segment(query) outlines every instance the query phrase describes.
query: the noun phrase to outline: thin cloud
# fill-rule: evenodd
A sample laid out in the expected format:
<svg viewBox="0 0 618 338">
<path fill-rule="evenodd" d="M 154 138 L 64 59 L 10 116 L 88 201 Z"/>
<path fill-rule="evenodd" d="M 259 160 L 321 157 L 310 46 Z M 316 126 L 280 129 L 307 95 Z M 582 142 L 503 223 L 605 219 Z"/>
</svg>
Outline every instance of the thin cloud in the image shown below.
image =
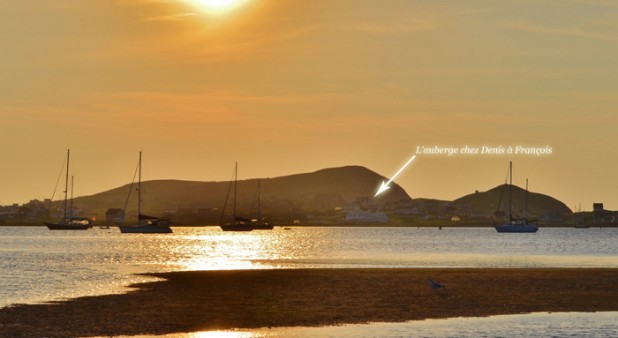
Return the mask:
<svg viewBox="0 0 618 338">
<path fill-rule="evenodd" d="M 391 34 L 396 33 L 406 33 L 427 31 L 431 30 L 435 28 L 433 24 L 429 22 L 417 20 L 411 23 L 380 23 L 364 22 L 359 24 L 355 26 L 355 29 L 359 31 L 373 33 Z"/>
<path fill-rule="evenodd" d="M 618 36 L 581 30 L 576 28 L 560 28 L 537 25 L 523 22 L 508 22 L 503 25 L 509 29 L 531 33 L 544 34 L 557 35 L 589 39 L 614 42 L 618 41 Z"/>
<path fill-rule="evenodd" d="M 118 5 L 130 5 L 139 4 L 158 3 L 168 3 L 173 2 L 170 0 L 115 0 L 114 3 Z"/>
<path fill-rule="evenodd" d="M 193 13 L 189 12 L 190 13 L 185 13 L 169 15 L 161 16 L 150 17 L 142 19 L 142 21 L 176 21 L 184 19 L 188 17 L 193 17 L 201 15 L 197 13 Z"/>
<path fill-rule="evenodd" d="M 598 7 L 611 8 L 618 9 L 618 3 L 614 0 L 574 0 L 575 3 L 579 3 L 580 4 L 594 6 Z"/>
<path fill-rule="evenodd" d="M 285 43 L 291 41 L 295 41 L 309 35 L 314 34 L 320 30 L 322 26 L 318 24 L 292 29 L 275 31 L 267 34 L 256 34 L 252 32 L 237 34 L 232 38 L 226 39 L 215 36 L 198 36 L 188 43 L 192 46 L 203 46 L 198 49 L 179 48 L 175 52 L 174 62 L 180 61 L 193 64 L 204 64 L 222 62 L 252 58 L 265 53 L 272 53 L 280 48 L 285 48 Z"/>
</svg>

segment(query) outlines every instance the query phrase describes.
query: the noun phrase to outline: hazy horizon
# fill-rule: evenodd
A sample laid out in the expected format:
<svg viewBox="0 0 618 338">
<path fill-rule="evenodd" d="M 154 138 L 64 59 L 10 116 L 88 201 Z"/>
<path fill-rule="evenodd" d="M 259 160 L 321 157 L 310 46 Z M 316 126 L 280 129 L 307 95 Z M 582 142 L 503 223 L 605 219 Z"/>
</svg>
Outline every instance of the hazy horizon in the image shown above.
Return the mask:
<svg viewBox="0 0 618 338">
<path fill-rule="evenodd" d="M 592 202 L 603 202 L 606 208 L 618 210 L 618 183 L 614 173 L 618 163 L 618 134 L 615 130 L 618 125 L 618 5 L 605 0 L 537 1 L 482 1 L 446 2 L 395 0 L 288 1 L 250 0 L 226 12 L 205 11 L 191 1 L 157 0 L 77 1 L 61 0 L 52 2 L 0 0 L 0 37 L 4 47 L 0 57 L 0 142 L 3 146 L 1 205 L 51 197 L 67 148 L 71 148 L 71 171 L 75 178 L 75 196 L 90 195 L 131 183 L 139 150 L 144 151 L 143 180 L 170 179 L 201 181 L 229 181 L 235 161 L 239 162 L 239 179 L 283 176 L 349 165 L 362 165 L 386 177 L 391 177 L 420 147 L 504 146 L 551 147 L 552 154 L 421 155 L 395 180 L 411 197 L 450 200 L 479 190 L 484 191 L 504 183 L 509 160 L 514 163 L 514 183 L 523 187 L 529 177 L 531 190 L 555 197 L 572 209 L 591 210 Z"/>
</svg>

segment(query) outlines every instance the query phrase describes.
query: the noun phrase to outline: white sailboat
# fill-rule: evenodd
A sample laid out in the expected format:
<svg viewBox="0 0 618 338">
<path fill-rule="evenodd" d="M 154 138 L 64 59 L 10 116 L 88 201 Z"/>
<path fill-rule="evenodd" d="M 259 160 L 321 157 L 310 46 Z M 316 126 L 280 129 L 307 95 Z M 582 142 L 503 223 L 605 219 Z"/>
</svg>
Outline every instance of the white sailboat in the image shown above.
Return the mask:
<svg viewBox="0 0 618 338">
<path fill-rule="evenodd" d="M 538 230 L 538 226 L 529 222 L 527 215 L 527 182 L 526 185 L 526 217 L 523 219 L 515 219 L 512 215 L 512 162 L 510 162 L 509 169 L 509 220 L 507 223 L 495 226 L 495 230 L 500 233 L 536 233 Z"/>
<path fill-rule="evenodd" d="M 141 212 L 141 175 L 142 153 L 140 150 L 139 154 L 138 171 L 138 206 L 137 210 L 138 218 L 138 224 L 131 226 L 119 226 L 121 233 L 172 233 L 172 229 L 170 227 L 172 221 L 168 218 L 161 218 L 144 215 Z M 132 184 L 128 195 L 130 195 L 133 186 Z M 126 210 L 126 203 L 125 208 Z"/>
<path fill-rule="evenodd" d="M 89 218 L 81 217 L 73 217 L 73 194 L 71 191 L 71 202 L 69 208 L 68 201 L 68 183 L 69 173 L 70 153 L 70 149 L 67 150 L 66 167 L 66 172 L 63 209 L 64 209 L 63 216 L 59 221 L 55 222 L 43 222 L 50 230 L 86 230 L 92 227 L 91 221 Z M 73 190 L 73 179 L 71 185 L 71 190 Z"/>
</svg>

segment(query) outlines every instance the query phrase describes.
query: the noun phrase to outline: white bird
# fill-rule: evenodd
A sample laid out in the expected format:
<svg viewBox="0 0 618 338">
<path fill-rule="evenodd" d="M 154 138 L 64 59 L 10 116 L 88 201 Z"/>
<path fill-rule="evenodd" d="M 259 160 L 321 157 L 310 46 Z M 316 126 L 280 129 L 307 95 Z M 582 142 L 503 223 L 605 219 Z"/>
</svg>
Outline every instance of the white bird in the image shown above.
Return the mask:
<svg viewBox="0 0 618 338">
<path fill-rule="evenodd" d="M 445 288 L 445 286 L 437 282 L 432 279 L 429 280 L 429 285 L 431 289 L 436 290 L 441 288 Z"/>
</svg>

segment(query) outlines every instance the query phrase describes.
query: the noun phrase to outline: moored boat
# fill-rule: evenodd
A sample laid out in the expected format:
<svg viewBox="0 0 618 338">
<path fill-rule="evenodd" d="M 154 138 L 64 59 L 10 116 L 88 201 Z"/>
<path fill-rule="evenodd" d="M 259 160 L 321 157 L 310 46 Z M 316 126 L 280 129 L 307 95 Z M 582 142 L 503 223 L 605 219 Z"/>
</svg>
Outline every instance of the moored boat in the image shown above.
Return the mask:
<svg viewBox="0 0 618 338">
<path fill-rule="evenodd" d="M 275 227 L 269 221 L 264 218 L 262 214 L 261 203 L 261 182 L 262 181 L 258 180 L 257 185 L 257 218 L 250 220 L 252 228 L 256 230 L 271 230 Z"/>
<path fill-rule="evenodd" d="M 63 217 L 59 220 L 55 222 L 43 222 L 50 230 L 86 230 L 92 227 L 92 220 L 85 217 L 73 217 L 73 193 L 71 192 L 71 202 L 69 207 L 68 200 L 68 191 L 69 183 L 68 185 L 70 156 L 70 149 L 67 150 L 66 165 L 66 170 L 63 209 Z M 71 190 L 73 189 L 73 179 L 71 185 Z"/>
<path fill-rule="evenodd" d="M 515 219 L 512 214 L 512 162 L 510 162 L 509 169 L 509 221 L 506 223 L 494 226 L 495 230 L 500 233 L 536 233 L 538 230 L 538 225 L 529 222 L 527 213 L 527 195 L 528 191 L 527 182 L 526 180 L 526 215 L 524 219 Z"/>
<path fill-rule="evenodd" d="M 220 222 L 220 228 L 224 231 L 243 231 L 245 232 L 255 230 L 271 230 L 275 227 L 263 218 L 261 213 L 260 194 L 260 181 L 258 181 L 257 199 L 258 205 L 258 214 L 257 218 L 253 219 L 246 218 L 237 216 L 236 211 L 237 187 L 238 166 L 236 162 L 233 177 L 233 179 L 230 184 L 222 212 Z M 223 223 L 226 209 L 230 194 L 232 191 L 232 186 L 234 187 L 233 194 L 233 199 L 232 222 Z"/>
<path fill-rule="evenodd" d="M 524 221 L 510 221 L 510 222 L 503 224 L 495 226 L 496 231 L 500 233 L 534 233 L 538 231 L 538 226 Z"/>
<path fill-rule="evenodd" d="M 134 225 L 121 225 L 119 228 L 121 233 L 172 233 L 171 224 L 171 220 L 168 218 L 160 218 L 141 214 L 141 176 L 142 154 L 140 150 L 139 154 L 138 171 L 138 206 L 137 210 L 138 216 L 138 222 Z M 132 184 L 129 193 L 129 197 L 132 190 Z M 125 213 L 123 210 L 123 216 Z M 123 224 L 124 220 L 122 220 Z"/>
<path fill-rule="evenodd" d="M 51 230 L 86 230 L 92 227 L 92 222 L 89 218 L 81 217 L 73 217 L 67 218 L 62 220 L 58 222 L 45 222 L 45 225 Z"/>
</svg>

